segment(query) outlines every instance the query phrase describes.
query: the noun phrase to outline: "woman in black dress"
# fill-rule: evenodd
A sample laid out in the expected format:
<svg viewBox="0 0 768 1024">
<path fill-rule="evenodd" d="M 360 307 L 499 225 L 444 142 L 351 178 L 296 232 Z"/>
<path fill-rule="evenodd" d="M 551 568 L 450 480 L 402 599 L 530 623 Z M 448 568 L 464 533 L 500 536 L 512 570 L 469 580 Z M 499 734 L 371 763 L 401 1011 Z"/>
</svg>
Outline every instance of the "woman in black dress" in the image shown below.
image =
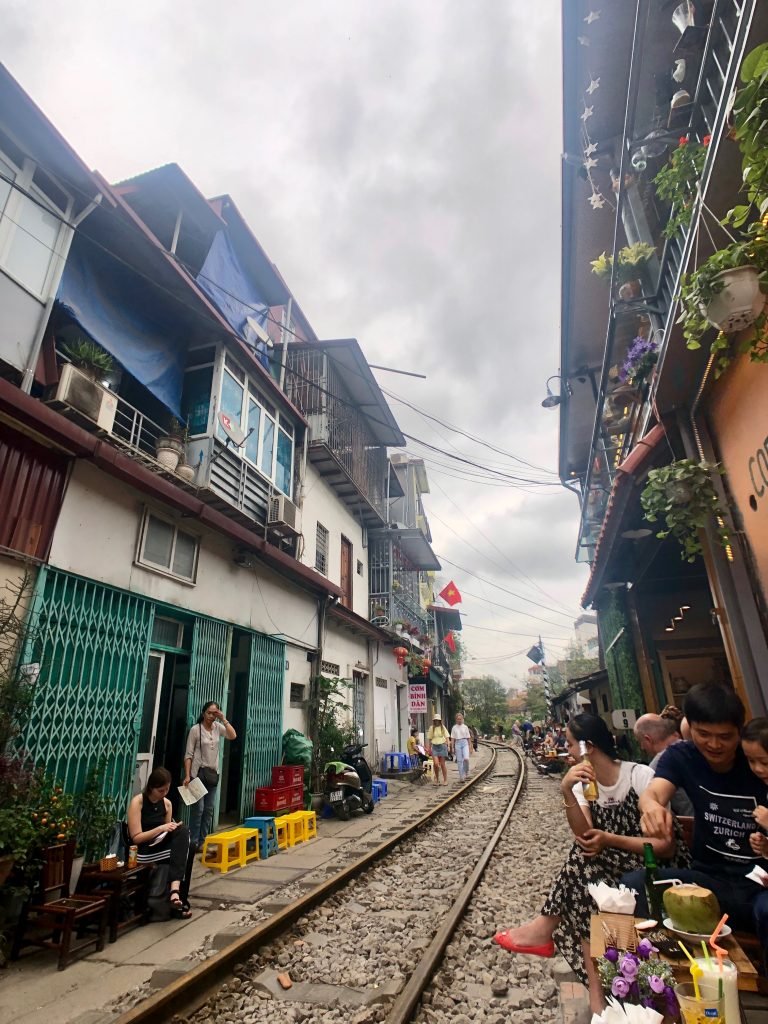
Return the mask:
<svg viewBox="0 0 768 1024">
<path fill-rule="evenodd" d="M 131 841 L 138 846 L 138 863 L 157 863 L 167 861 L 169 866 L 169 898 L 172 916 L 184 919 L 191 917 L 189 905 L 182 897 L 180 890 L 186 869 L 189 849 L 189 832 L 186 825 L 173 820 L 171 802 L 167 798 L 171 783 L 171 773 L 162 766 L 153 770 L 148 779 L 144 791 L 133 798 L 129 805 L 127 819 Z"/>
</svg>

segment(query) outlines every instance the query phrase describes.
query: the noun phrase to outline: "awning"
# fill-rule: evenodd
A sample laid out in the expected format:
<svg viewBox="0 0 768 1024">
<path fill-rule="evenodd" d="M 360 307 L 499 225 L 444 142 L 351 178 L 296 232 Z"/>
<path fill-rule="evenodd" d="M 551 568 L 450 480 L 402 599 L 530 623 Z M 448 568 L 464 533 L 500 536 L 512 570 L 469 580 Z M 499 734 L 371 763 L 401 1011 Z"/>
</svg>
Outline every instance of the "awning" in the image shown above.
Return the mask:
<svg viewBox="0 0 768 1024">
<path fill-rule="evenodd" d="M 430 604 L 427 609 L 429 612 L 434 614 L 437 618 L 439 626 L 445 631 L 455 630 L 462 631 L 461 613 L 456 609 L 434 604 Z"/>
<path fill-rule="evenodd" d="M 417 569 L 439 571 L 441 566 L 430 545 L 421 530 L 414 528 L 409 528 L 390 531 L 393 540 L 397 542 L 413 567 Z"/>
<path fill-rule="evenodd" d="M 618 468 L 613 482 L 601 528 L 597 541 L 589 579 L 581 601 L 581 606 L 586 607 L 591 603 L 600 587 L 618 534 L 622 526 L 623 516 L 633 490 L 635 478 L 641 471 L 645 470 L 654 453 L 665 437 L 665 428 L 659 423 L 651 429 L 648 434 L 637 443 L 632 451 Z"/>
</svg>

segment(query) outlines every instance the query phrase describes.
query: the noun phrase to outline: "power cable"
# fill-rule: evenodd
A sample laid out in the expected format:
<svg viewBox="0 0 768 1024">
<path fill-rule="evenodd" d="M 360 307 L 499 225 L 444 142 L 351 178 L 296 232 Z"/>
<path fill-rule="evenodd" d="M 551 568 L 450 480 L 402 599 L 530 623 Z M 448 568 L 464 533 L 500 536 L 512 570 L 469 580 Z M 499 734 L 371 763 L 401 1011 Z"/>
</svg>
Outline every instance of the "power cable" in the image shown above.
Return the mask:
<svg viewBox="0 0 768 1024">
<path fill-rule="evenodd" d="M 559 614 L 572 620 L 572 616 L 535 601 L 527 597 L 502 586 L 461 566 L 444 556 L 436 553 L 437 557 L 470 576 L 492 586 L 496 589 L 536 607 L 542 608 L 555 614 Z"/>
</svg>

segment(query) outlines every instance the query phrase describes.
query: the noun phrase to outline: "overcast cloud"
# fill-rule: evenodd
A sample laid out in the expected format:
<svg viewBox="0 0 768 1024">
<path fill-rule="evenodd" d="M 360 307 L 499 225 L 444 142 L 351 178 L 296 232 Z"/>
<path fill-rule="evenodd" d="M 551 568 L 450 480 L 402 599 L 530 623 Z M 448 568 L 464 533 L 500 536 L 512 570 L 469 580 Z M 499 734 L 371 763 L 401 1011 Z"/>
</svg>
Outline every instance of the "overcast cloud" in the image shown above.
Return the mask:
<svg viewBox="0 0 768 1024">
<path fill-rule="evenodd" d="M 417 406 L 541 467 L 557 468 L 557 412 L 540 409 L 545 379 L 558 368 L 560 226 L 560 3 L 550 0 L 532 6 L 503 0 L 235 0 L 219 4 L 157 0 L 117 6 L 88 0 L 1 1 L 5 64 L 87 163 L 114 181 L 171 161 L 178 162 L 206 195 L 231 193 L 321 337 L 357 336 L 371 362 L 428 374 L 427 382 L 379 372 L 381 384 Z M 467 672 L 491 672 L 508 684 L 527 670 L 519 652 L 541 631 L 554 657 L 567 639 L 587 573 L 573 562 L 578 502 L 559 488 L 481 486 L 464 478 L 449 452 L 516 474 L 532 471 L 391 402 L 403 430 L 440 448 L 437 456 L 409 442 L 409 452 L 425 456 L 433 485 L 428 504 L 436 552 L 486 579 L 546 607 L 530 605 L 445 563 L 445 576 L 471 595 L 462 605 L 467 627 L 464 636 L 472 656 Z"/>
</svg>

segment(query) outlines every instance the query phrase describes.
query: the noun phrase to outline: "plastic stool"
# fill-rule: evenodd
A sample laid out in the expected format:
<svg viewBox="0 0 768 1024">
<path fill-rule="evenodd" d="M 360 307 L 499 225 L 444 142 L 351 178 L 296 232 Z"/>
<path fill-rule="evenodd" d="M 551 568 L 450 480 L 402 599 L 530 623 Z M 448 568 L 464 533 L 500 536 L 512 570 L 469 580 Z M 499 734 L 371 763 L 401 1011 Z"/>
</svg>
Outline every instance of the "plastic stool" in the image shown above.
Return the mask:
<svg viewBox="0 0 768 1024">
<path fill-rule="evenodd" d="M 202 865 L 226 873 L 233 867 L 242 867 L 245 863 L 245 836 L 238 830 L 231 830 L 206 836 L 203 846 Z"/>
<path fill-rule="evenodd" d="M 386 798 L 388 795 L 388 785 L 386 780 L 377 778 L 373 780 L 374 784 L 378 785 L 382 798 Z"/>
<path fill-rule="evenodd" d="M 309 810 L 304 810 L 295 812 L 295 816 L 303 818 L 305 827 L 304 832 L 306 841 L 317 836 L 317 816 L 315 811 Z"/>
<path fill-rule="evenodd" d="M 244 824 L 244 828 L 255 828 L 259 830 L 260 842 L 260 859 L 265 860 L 270 856 L 278 853 L 278 844 L 274 817 L 252 816 L 245 819 Z"/>
<path fill-rule="evenodd" d="M 431 778 L 433 777 L 433 770 L 434 766 L 431 758 L 425 761 L 423 766 L 424 768 L 425 775 Z"/>
<path fill-rule="evenodd" d="M 306 820 L 303 816 L 304 812 L 294 812 L 283 817 L 288 825 L 290 846 L 293 846 L 305 841 L 308 837 L 308 829 Z"/>
<path fill-rule="evenodd" d="M 381 800 L 382 793 L 381 789 L 374 779 L 371 784 L 371 795 L 375 805 L 377 803 Z"/>
<path fill-rule="evenodd" d="M 243 853 L 243 859 L 245 865 L 252 861 L 261 859 L 260 842 L 261 829 L 249 826 L 231 830 L 230 835 L 234 837 L 242 836 L 244 838 Z"/>
<path fill-rule="evenodd" d="M 295 825 L 290 819 L 292 815 L 282 815 L 274 819 L 278 845 L 279 849 L 286 849 L 294 846 L 296 842 L 296 832 Z"/>
<path fill-rule="evenodd" d="M 385 771 L 399 771 L 408 770 L 410 763 L 409 755 L 399 752 L 393 751 L 385 754 L 383 760 Z"/>
</svg>

